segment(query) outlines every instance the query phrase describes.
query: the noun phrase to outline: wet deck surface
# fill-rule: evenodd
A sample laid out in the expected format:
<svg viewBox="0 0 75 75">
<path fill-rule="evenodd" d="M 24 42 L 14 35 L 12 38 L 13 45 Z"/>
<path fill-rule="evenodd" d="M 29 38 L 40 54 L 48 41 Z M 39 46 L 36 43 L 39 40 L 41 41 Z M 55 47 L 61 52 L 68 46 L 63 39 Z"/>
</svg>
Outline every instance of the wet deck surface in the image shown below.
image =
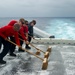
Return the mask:
<svg viewBox="0 0 75 75">
<path fill-rule="evenodd" d="M 37 58 L 32 55 L 29 54 L 25 52 L 26 53 L 17 53 L 17 57 L 15 58 L 9 58 L 11 57 L 7 55 L 5 58 L 6 61 L 7 59 L 7 63 L 4 67 L 0 67 L 0 75 L 75 75 L 75 46 L 65 45 L 50 45 L 52 48 L 52 50 L 48 60 L 48 66 L 47 70 L 41 70 L 42 66 L 42 62 L 41 60 Z M 38 48 L 42 50 L 46 51 L 49 45 L 39 45 L 41 44 L 37 45 L 36 44 L 37 48 Z M 35 53 L 37 50 L 33 48 L 29 51 L 31 51 Z M 43 58 L 44 56 L 45 55 L 41 52 L 40 58 L 41 57 Z"/>
</svg>

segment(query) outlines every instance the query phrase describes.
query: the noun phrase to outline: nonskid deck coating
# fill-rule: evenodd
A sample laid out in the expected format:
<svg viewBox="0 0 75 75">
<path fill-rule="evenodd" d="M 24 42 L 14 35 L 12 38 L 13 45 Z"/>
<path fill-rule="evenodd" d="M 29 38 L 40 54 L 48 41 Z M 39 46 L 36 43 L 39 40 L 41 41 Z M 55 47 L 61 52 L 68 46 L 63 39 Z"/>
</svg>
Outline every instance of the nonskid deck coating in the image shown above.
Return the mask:
<svg viewBox="0 0 75 75">
<path fill-rule="evenodd" d="M 16 58 L 12 58 L 11 60 L 10 56 L 7 55 L 4 59 L 8 61 L 7 62 L 6 66 L 5 66 L 1 68 L 0 69 L 0 75 L 75 75 L 75 46 L 65 45 L 50 45 L 52 47 L 52 51 L 49 57 L 48 62 L 49 60 L 48 65 L 48 69 L 46 70 L 41 70 L 42 65 L 42 61 L 39 59 L 31 55 L 26 53 L 27 52 L 23 53 L 17 53 L 16 52 L 17 56 Z M 35 45 L 36 47 L 45 51 L 46 51 L 49 45 L 43 45 L 39 44 L 40 45 Z M 37 50 L 33 48 L 29 51 L 31 51 L 35 53 Z M 42 52 L 40 56 L 40 57 L 44 58 L 42 57 L 44 56 Z M 30 57 L 32 58 L 29 58 Z"/>
</svg>

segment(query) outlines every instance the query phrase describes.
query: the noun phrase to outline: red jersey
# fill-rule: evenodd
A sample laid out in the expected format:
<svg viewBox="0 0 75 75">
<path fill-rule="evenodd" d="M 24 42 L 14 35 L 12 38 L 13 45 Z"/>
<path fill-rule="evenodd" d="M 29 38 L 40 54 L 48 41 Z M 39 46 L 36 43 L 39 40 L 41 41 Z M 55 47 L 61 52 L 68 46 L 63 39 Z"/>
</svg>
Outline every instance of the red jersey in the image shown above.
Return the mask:
<svg viewBox="0 0 75 75">
<path fill-rule="evenodd" d="M 11 20 L 8 24 L 8 26 L 12 26 L 16 23 L 18 22 L 15 20 Z"/>
<path fill-rule="evenodd" d="M 20 36 L 21 34 L 22 39 L 27 40 L 25 36 L 24 29 L 22 26 L 20 30 L 19 29 Z"/>
<path fill-rule="evenodd" d="M 28 26 L 22 26 L 24 30 L 24 33 L 28 33 Z"/>
<path fill-rule="evenodd" d="M 19 42 L 18 32 L 16 31 L 14 31 L 13 26 L 5 26 L 1 28 L 0 29 L 0 36 L 4 38 L 4 39 L 10 36 L 13 36 L 14 35 L 16 43 L 20 46 L 20 40 Z"/>
<path fill-rule="evenodd" d="M 22 26 L 20 30 L 19 29 L 19 33 L 23 36 L 20 36 L 25 40 L 27 40 L 25 36 L 25 33 L 28 33 L 28 28 L 26 26 Z M 16 23 L 18 22 L 15 20 L 13 20 L 9 22 L 8 26 L 12 26 Z"/>
</svg>

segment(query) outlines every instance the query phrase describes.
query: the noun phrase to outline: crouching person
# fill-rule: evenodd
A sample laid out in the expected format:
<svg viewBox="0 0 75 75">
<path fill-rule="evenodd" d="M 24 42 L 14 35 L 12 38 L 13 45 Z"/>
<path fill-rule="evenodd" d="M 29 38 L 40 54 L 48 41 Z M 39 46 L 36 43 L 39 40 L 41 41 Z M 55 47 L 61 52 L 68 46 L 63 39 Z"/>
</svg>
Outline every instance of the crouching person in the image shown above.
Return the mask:
<svg viewBox="0 0 75 75">
<path fill-rule="evenodd" d="M 20 28 L 20 25 L 16 23 L 15 22 L 14 26 L 5 26 L 1 28 L 0 29 L 0 43 L 3 44 L 3 49 L 1 53 L 0 54 L 0 64 L 5 64 L 7 62 L 3 60 L 3 59 L 9 51 L 10 47 L 9 49 L 10 45 L 10 44 L 7 40 L 8 37 L 10 36 L 14 36 L 15 37 L 16 45 L 17 43 L 20 47 L 20 42 L 18 36 L 18 32 Z"/>
</svg>

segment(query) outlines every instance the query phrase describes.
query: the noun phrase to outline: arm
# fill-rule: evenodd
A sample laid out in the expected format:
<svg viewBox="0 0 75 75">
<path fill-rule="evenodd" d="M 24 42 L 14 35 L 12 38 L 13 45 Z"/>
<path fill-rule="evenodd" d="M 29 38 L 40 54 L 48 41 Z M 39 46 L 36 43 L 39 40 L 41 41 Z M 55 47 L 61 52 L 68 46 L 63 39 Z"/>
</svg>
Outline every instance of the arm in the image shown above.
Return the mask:
<svg viewBox="0 0 75 75">
<path fill-rule="evenodd" d="M 24 33 L 27 39 L 28 39 L 28 26 L 25 26 L 24 29 Z"/>
<path fill-rule="evenodd" d="M 33 37 L 33 27 L 31 25 L 28 29 L 29 31 L 29 35 Z"/>
<path fill-rule="evenodd" d="M 23 29 L 22 27 L 19 31 L 19 32 L 21 35 L 21 37 L 24 38 L 22 39 L 26 41 L 27 40 L 24 33 Z"/>
<path fill-rule="evenodd" d="M 17 43 L 20 47 L 20 42 L 18 34 L 18 32 L 15 32 L 14 37 L 15 35 L 15 39 L 16 45 Z"/>
<path fill-rule="evenodd" d="M 28 33 L 25 33 L 26 37 L 27 40 L 28 38 Z"/>
</svg>

